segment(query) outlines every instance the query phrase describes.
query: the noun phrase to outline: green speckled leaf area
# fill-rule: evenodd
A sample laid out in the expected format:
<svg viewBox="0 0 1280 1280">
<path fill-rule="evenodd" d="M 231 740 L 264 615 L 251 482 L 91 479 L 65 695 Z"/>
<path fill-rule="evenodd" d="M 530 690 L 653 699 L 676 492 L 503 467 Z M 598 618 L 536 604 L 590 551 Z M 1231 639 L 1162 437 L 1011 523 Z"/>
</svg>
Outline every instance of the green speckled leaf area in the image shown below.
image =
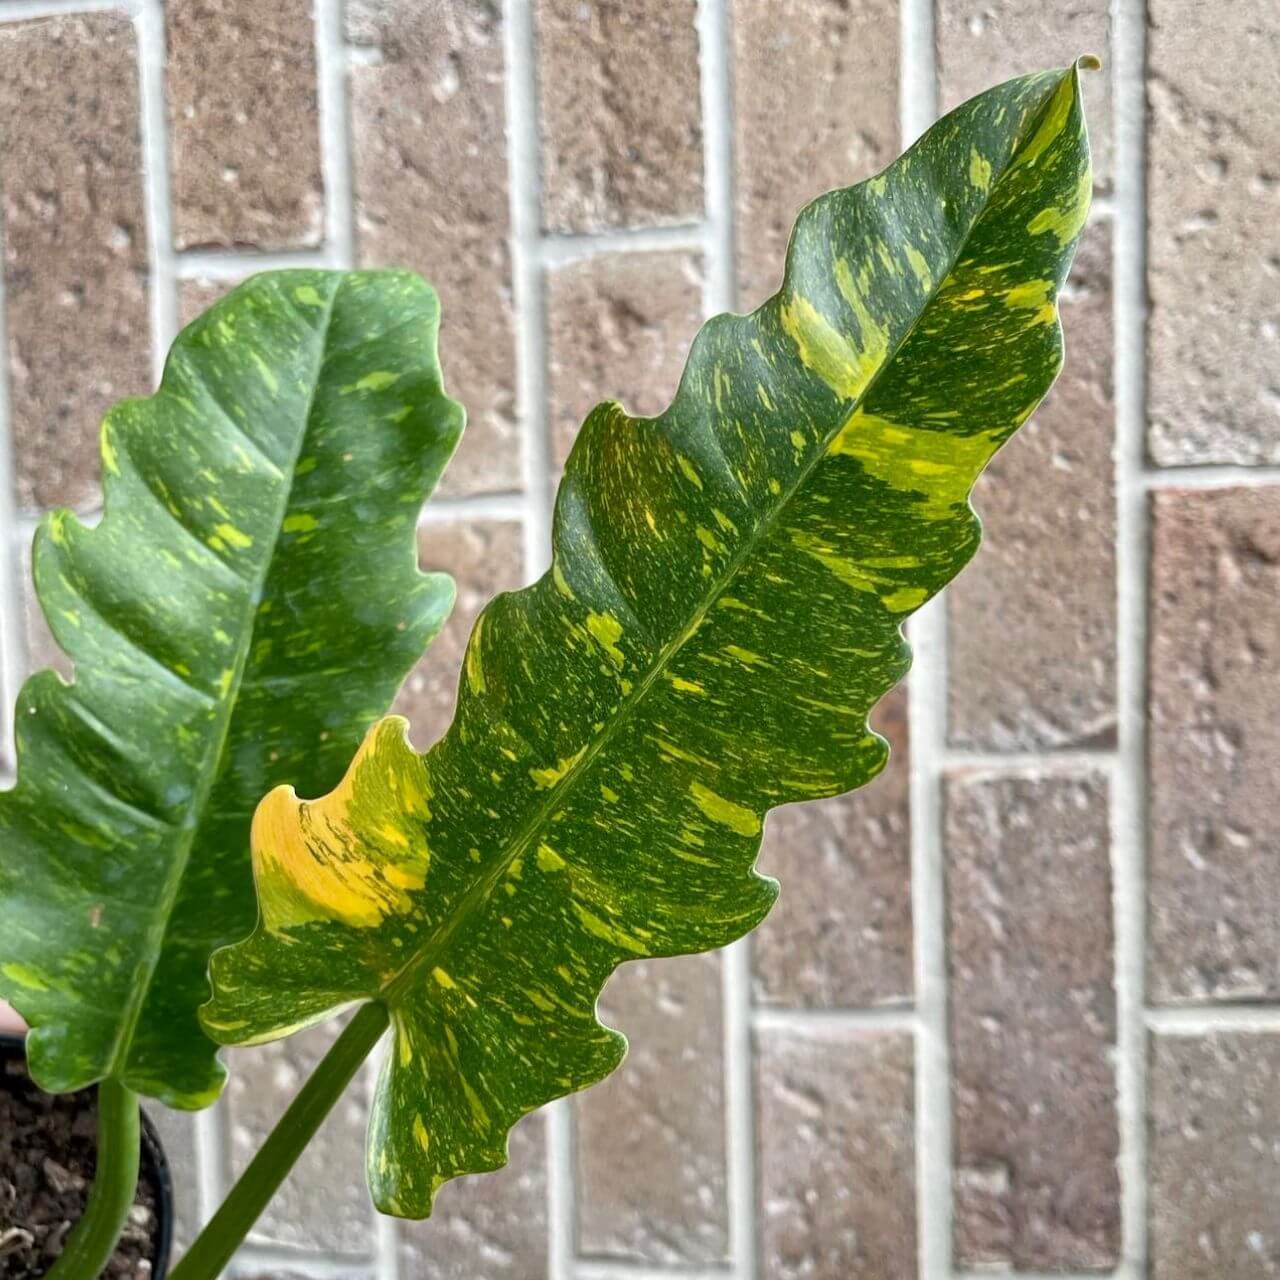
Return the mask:
<svg viewBox="0 0 1280 1280">
<path fill-rule="evenodd" d="M 543 1102 L 598 1081 L 620 1063 L 626 1042 L 596 1020 L 597 993 L 620 962 L 714 948 L 742 936 L 768 913 L 778 886 L 753 872 L 767 809 L 839 793 L 867 782 L 885 765 L 887 745 L 866 727 L 868 711 L 908 668 L 901 623 L 961 569 L 980 538 L 967 495 L 982 467 L 1034 409 L 1059 371 L 1063 344 L 1055 303 L 1088 209 L 1092 181 L 1076 71 L 1020 78 L 954 111 L 881 176 L 816 200 L 799 216 L 780 293 L 749 316 L 718 316 L 698 334 L 674 404 L 656 419 L 635 419 L 611 402 L 594 409 L 578 437 L 556 501 L 552 570 L 531 588 L 495 598 L 476 623 L 465 659 L 456 719 L 446 736 L 421 757 L 406 744 L 405 723 L 392 717 L 372 731 L 338 790 L 312 803 L 285 789 L 268 795 L 254 819 L 253 849 L 262 920 L 251 939 L 215 955 L 207 1029 L 228 1043 L 272 1039 L 354 1001 L 381 1000 L 394 1030 L 372 1111 L 367 1173 L 380 1210 L 422 1217 L 445 1179 L 502 1165 L 510 1125 Z"/>
<path fill-rule="evenodd" d="M 283 271 L 257 276 L 216 304 L 177 338 L 156 394 L 114 406 L 101 431 L 106 514 L 92 530 L 62 511 L 47 518 L 36 538 L 34 572 L 41 605 L 57 640 L 76 666 L 73 684 L 44 671 L 26 683 L 17 703 L 18 782 L 0 797 L 0 990 L 34 1026 L 28 1049 L 35 1076 L 47 1090 L 65 1091 L 108 1076 L 175 1106 L 199 1107 L 215 1098 L 225 1073 L 197 1020 L 211 950 L 250 931 L 256 917 L 248 844 L 250 817 L 263 792 L 286 778 L 329 789 L 452 607 L 454 585 L 446 575 L 419 573 L 415 537 L 416 515 L 460 437 L 463 411 L 444 394 L 436 353 L 439 307 L 433 290 L 406 272 Z"/>
</svg>

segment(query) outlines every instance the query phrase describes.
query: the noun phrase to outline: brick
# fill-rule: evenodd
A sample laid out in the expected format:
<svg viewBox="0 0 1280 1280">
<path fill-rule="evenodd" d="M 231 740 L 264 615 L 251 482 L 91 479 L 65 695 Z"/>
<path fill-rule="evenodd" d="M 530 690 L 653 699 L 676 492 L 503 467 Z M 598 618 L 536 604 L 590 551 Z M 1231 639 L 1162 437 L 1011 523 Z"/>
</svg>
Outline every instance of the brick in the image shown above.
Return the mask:
<svg viewBox="0 0 1280 1280">
<path fill-rule="evenodd" d="M 1085 77 L 1084 89 L 1096 184 L 1109 187 L 1112 177 L 1113 123 L 1109 0 L 1073 0 L 1069 4 L 1046 6 L 1039 0 L 937 0 L 937 37 L 939 108 L 946 112 L 991 86 L 1020 75 L 1064 64 L 1070 59 L 1089 52 L 1102 57 L 1105 72 Z"/>
<path fill-rule="evenodd" d="M 178 311 L 180 325 L 186 326 L 235 287 L 237 282 L 198 279 L 181 281 L 178 286 Z"/>
<path fill-rule="evenodd" d="M 498 7 L 483 0 L 440 0 L 426 7 L 417 0 L 353 0 L 349 16 L 351 38 L 380 45 L 381 62 L 352 68 L 351 83 L 358 257 L 363 266 L 394 265 L 418 270 L 438 288 L 443 306 L 441 352 L 446 388 L 468 408 L 467 432 L 441 483 L 441 494 L 506 491 L 520 486 L 522 471 L 516 404 L 514 326 L 508 242 L 510 234 L 505 136 L 502 21 Z"/>
<path fill-rule="evenodd" d="M 1239 1280 L 1280 1276 L 1280 1035 L 1221 1033 L 1206 1037 L 1154 1037 L 1151 1048 L 1150 1099 L 1150 1247 L 1152 1280 Z"/>
<path fill-rule="evenodd" d="M 508 1166 L 495 1173 L 460 1179 L 443 1186 L 429 1223 L 400 1223 L 401 1246 L 399 1274 L 402 1280 L 540 1280 L 547 1275 L 546 1163 L 543 1113 L 529 1115 L 511 1133 Z"/>
<path fill-rule="evenodd" d="M 912 1280 L 917 1274 L 912 1036 L 904 1033 L 865 1033 L 833 1028 L 807 1031 L 771 1030 L 758 1033 L 756 1066 L 759 1222 L 763 1280 Z"/>
<path fill-rule="evenodd" d="M 133 25 L 121 14 L 105 13 L 0 26 L 0 185 L 4 192 L 6 306 L 9 335 L 9 368 L 18 500 L 27 509 L 66 504 L 90 509 L 98 500 L 98 433 L 103 412 L 118 398 L 147 393 L 151 383 L 147 289 L 148 256 L 141 174 L 137 52 Z"/>
<path fill-rule="evenodd" d="M 1107 787 L 1101 777 L 1004 777 L 958 774 L 946 779 L 945 793 L 954 1163 L 954 1246 L 958 1264 L 1041 1271 L 1106 1269 L 1119 1260 L 1121 1221 L 1117 1167 L 1118 1127 L 1114 1070 L 1115 1008 Z"/>
<path fill-rule="evenodd" d="M 195 1130 L 196 1122 L 193 1113 L 174 1110 L 158 1104 L 147 1104 L 144 1109 L 159 1136 L 171 1177 L 173 1200 L 173 1237 L 175 1256 L 181 1256 L 202 1225 L 199 1203 L 199 1180 Z"/>
<path fill-rule="evenodd" d="M 1234 3 L 1215 13 L 1208 49 L 1203 9 L 1195 0 L 1151 0 L 1149 5 L 1148 70 L 1149 135 L 1148 150 L 1148 386 L 1149 448 L 1160 464 L 1280 462 L 1280 169 L 1280 122 L 1268 102 L 1280 77 L 1280 30 L 1267 3 Z"/>
<path fill-rule="evenodd" d="M 1275 851 L 1280 840 L 1280 816 L 1275 805 L 1275 762 L 1280 756 L 1280 615 L 1275 607 L 1280 585 L 1280 488 L 1158 493 L 1153 505 L 1149 648 L 1149 986 L 1154 1002 L 1261 999 L 1280 997 L 1280 882 L 1275 873 Z"/>
<path fill-rule="evenodd" d="M 165 7 L 174 240 L 177 248 L 250 246 L 271 249 L 318 245 L 322 239 L 324 194 L 320 155 L 314 24 L 310 0 L 278 0 L 268 5 L 249 0 L 169 0 Z"/>
<path fill-rule="evenodd" d="M 696 0 L 600 0 L 537 0 L 535 11 L 543 169 L 543 214 L 545 227 L 558 231 L 584 231 L 695 220 L 702 215 L 702 160 Z"/>
<path fill-rule="evenodd" d="M 913 988 L 907 706 L 905 687 L 891 693 L 872 716 L 872 724 L 890 741 L 892 753 L 886 770 L 863 790 L 849 796 L 778 809 L 768 817 L 760 869 L 781 881 L 780 901 L 753 937 L 756 999 L 763 1004 L 828 1008 L 873 1006 L 910 1000 Z"/>
<path fill-rule="evenodd" d="M 250 1233 L 249 1242 L 352 1254 L 369 1253 L 372 1248 L 373 1215 L 363 1173 L 368 1092 L 363 1079 L 358 1075 L 332 1110 Z M 232 1174 L 238 1177 L 341 1030 L 340 1022 L 330 1022 L 269 1044 L 236 1050 L 232 1074 L 224 1093 Z"/>
<path fill-rule="evenodd" d="M 702 315 L 701 261 L 697 255 L 685 253 L 628 253 L 603 255 L 570 264 L 548 273 L 549 391 L 552 454 L 555 466 L 562 466 L 578 430 L 590 410 L 603 399 L 618 399 L 635 415 L 656 415 L 671 402 Z"/>
<path fill-rule="evenodd" d="M 898 150 L 899 0 L 732 0 L 735 101 L 735 152 L 737 164 L 737 229 L 741 309 L 755 306 L 780 285 L 788 236 L 800 207 L 824 191 L 860 181 L 888 163 Z"/>
<path fill-rule="evenodd" d="M 728 1244 L 723 1054 L 720 962 L 715 954 L 627 964 L 610 982 L 601 1001 L 601 1020 L 626 1032 L 631 1044 L 623 1066 L 606 1081 L 576 1098 L 579 1248 L 585 1255 L 669 1265 L 714 1263 L 726 1259 Z"/>
<path fill-rule="evenodd" d="M 947 592 L 950 627 L 949 733 L 953 744 L 999 750 L 1111 746 L 1115 740 L 1115 676 L 1116 608 L 1110 235 L 1106 224 L 1089 227 L 1061 307 L 1068 340 L 1067 366 L 1048 398 L 1008 447 L 1000 452 L 977 487 L 975 502 L 985 524 L 984 542 L 974 563 Z"/>
<path fill-rule="evenodd" d="M 454 577 L 458 593 L 453 613 L 442 631 L 402 687 L 392 710 L 410 719 L 413 739 L 421 750 L 441 736 L 452 721 L 458 680 L 467 641 L 479 612 L 497 592 L 517 588 L 522 582 L 522 527 L 514 521 L 471 521 L 429 522 L 419 533 L 420 562 L 427 570 L 448 572 Z"/>
</svg>

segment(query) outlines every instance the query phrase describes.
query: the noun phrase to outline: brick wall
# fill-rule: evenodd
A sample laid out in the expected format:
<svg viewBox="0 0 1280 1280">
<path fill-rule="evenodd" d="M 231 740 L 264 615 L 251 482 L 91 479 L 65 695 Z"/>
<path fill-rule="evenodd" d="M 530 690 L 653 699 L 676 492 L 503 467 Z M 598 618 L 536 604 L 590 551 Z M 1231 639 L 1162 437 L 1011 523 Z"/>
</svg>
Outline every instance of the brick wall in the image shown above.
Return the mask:
<svg viewBox="0 0 1280 1280">
<path fill-rule="evenodd" d="M 147 392 L 176 325 L 253 269 L 284 264 L 407 264 L 434 279 L 444 297 L 446 374 L 472 418 L 465 444 L 421 527 L 422 560 L 459 577 L 459 614 L 399 699 L 423 744 L 444 726 L 466 629 L 488 595 L 537 575 L 546 561 L 551 486 L 586 408 L 607 394 L 645 412 L 665 404 L 700 316 L 767 296 L 795 210 L 819 190 L 867 176 L 933 116 L 997 79 L 1096 50 L 1109 69 L 1088 81 L 1099 195 L 1066 302 L 1070 362 L 1055 394 L 979 486 L 988 544 L 958 585 L 914 622 L 918 667 L 877 714 L 896 751 L 888 772 L 861 795 L 773 816 L 762 864 L 785 882 L 780 906 L 755 938 L 719 956 L 627 967 L 602 1002 L 634 1047 L 615 1078 L 519 1126 L 506 1172 L 446 1188 L 431 1224 L 374 1224 L 361 1181 L 364 1080 L 337 1110 L 244 1251 L 240 1275 L 422 1280 L 706 1280 L 949 1280 L 994 1269 L 1171 1280 L 1244 1280 L 1280 1275 L 1280 823 L 1274 798 L 1280 742 L 1280 315 L 1280 22 L 1271 0 L 1072 0 L 548 0 L 346 0 L 194 0 L 0 0 L 0 177 L 4 204 L 3 338 L 9 354 L 0 390 L 0 650 L 6 707 L 23 672 L 57 659 L 28 594 L 25 548 L 38 513 L 58 503 L 95 511 L 97 420 L 114 398 Z M 180 1178 L 183 1236 L 209 1211 L 333 1034 L 327 1028 L 233 1057 L 234 1084 L 212 1112 L 163 1120 Z"/>
</svg>

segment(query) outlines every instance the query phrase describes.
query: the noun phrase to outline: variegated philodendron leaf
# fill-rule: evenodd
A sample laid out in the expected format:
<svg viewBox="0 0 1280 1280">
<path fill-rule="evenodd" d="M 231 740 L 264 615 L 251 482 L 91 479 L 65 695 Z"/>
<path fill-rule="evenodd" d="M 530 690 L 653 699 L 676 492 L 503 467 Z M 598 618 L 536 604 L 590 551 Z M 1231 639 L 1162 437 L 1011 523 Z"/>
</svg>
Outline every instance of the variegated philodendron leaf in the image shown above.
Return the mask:
<svg viewBox="0 0 1280 1280">
<path fill-rule="evenodd" d="M 219 302 L 178 337 L 155 395 L 115 405 L 101 431 L 106 514 L 91 530 L 63 511 L 48 517 L 36 538 L 34 572 L 41 603 L 55 637 L 77 668 L 73 684 L 46 670 L 25 684 L 17 704 L 18 784 L 0 797 L 0 990 L 34 1026 L 28 1048 L 34 1075 L 47 1090 L 69 1090 L 107 1076 L 176 1106 L 195 1107 L 213 1101 L 225 1074 L 197 1020 L 211 950 L 251 930 L 256 917 L 247 839 L 254 806 L 268 787 L 288 778 L 320 791 L 338 783 L 351 754 L 452 608 L 452 580 L 417 570 L 415 517 L 461 435 L 463 412 L 443 391 L 436 353 L 439 306 L 433 290 L 408 273 L 289 271 L 259 275 Z"/>
<path fill-rule="evenodd" d="M 376 1205 L 392 1214 L 424 1216 L 445 1179 L 503 1164 L 509 1126 L 543 1102 L 598 1081 L 620 1063 L 626 1042 L 596 1020 L 596 995 L 619 962 L 717 947 L 741 936 L 767 914 L 777 885 L 753 872 L 765 812 L 774 805 L 837 794 L 867 782 L 886 762 L 886 743 L 867 728 L 868 711 L 908 668 L 902 621 L 941 588 L 975 552 L 980 529 L 967 499 L 978 472 L 1039 403 L 1061 366 L 1062 340 L 1055 301 L 1091 201 L 1090 165 L 1075 69 L 1019 78 L 960 107 L 879 177 L 812 202 L 797 221 L 781 291 L 750 316 L 718 316 L 699 333 L 673 405 L 656 419 L 635 419 L 610 402 L 590 414 L 566 468 L 555 511 L 553 568 L 532 588 L 495 599 L 477 622 L 466 655 L 456 718 L 445 738 L 419 757 L 394 717 L 372 730 L 338 790 L 309 804 L 285 788 L 268 796 L 255 817 L 254 852 L 262 921 L 251 939 L 215 955 L 206 1027 L 223 1042 L 262 1042 L 365 999 L 388 1006 L 394 1036 L 374 1102 L 367 1167 Z"/>
</svg>

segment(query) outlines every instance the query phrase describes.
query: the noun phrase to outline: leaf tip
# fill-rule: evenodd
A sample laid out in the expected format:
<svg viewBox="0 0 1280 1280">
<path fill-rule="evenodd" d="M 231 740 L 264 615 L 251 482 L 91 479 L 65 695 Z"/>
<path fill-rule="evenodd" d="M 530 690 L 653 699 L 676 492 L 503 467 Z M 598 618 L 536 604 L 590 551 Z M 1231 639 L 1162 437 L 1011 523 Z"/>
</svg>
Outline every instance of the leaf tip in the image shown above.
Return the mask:
<svg viewBox="0 0 1280 1280">
<path fill-rule="evenodd" d="M 1078 71 L 1101 71 L 1104 65 L 1102 59 L 1098 55 L 1091 53 L 1085 53 L 1077 58 L 1074 65 Z"/>
</svg>

